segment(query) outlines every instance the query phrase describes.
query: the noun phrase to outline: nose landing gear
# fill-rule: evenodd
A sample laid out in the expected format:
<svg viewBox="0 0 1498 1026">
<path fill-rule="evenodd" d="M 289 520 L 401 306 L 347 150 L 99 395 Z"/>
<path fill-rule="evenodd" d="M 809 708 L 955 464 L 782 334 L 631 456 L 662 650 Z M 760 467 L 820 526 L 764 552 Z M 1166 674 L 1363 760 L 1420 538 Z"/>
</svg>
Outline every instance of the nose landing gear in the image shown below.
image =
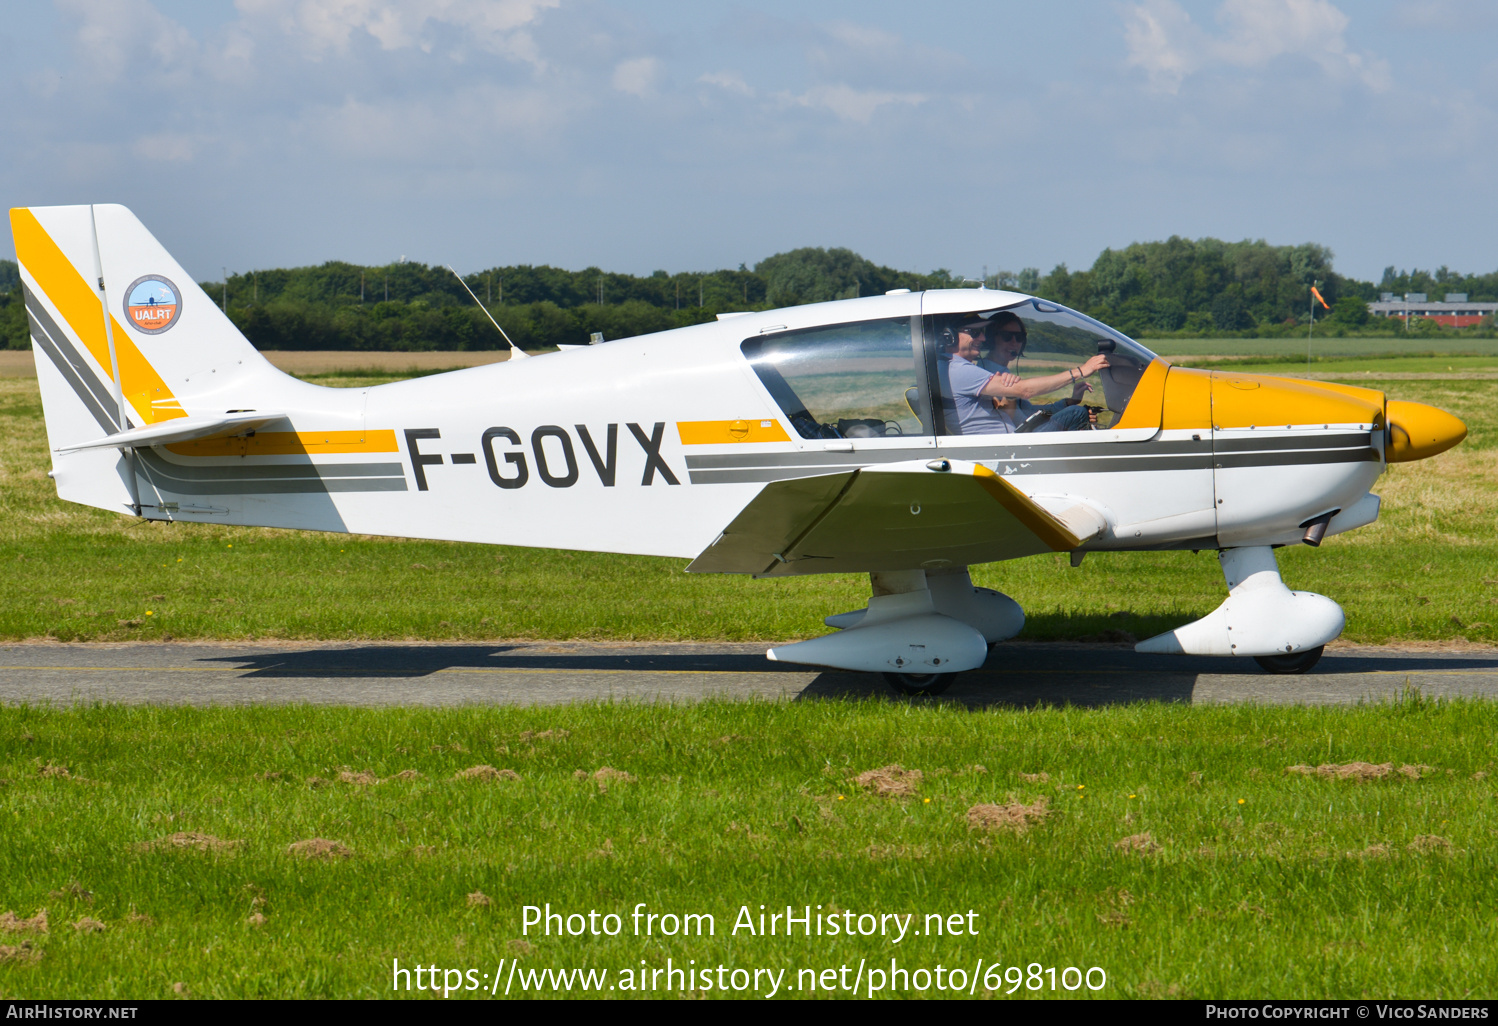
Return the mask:
<svg viewBox="0 0 1498 1026">
<path fill-rule="evenodd" d="M 1302 674 L 1308 672 L 1320 659 L 1324 651 L 1324 644 L 1290 654 L 1259 656 L 1253 657 L 1256 663 L 1267 672 L 1273 674 Z"/>
<path fill-rule="evenodd" d="M 1283 584 L 1272 549 L 1268 545 L 1223 549 L 1218 557 L 1230 592 L 1224 603 L 1204 618 L 1136 644 L 1137 652 L 1252 657 L 1267 673 L 1296 674 L 1308 672 L 1320 658 L 1326 644 L 1339 636 L 1345 624 L 1344 612 L 1333 600 L 1313 593 L 1292 591 Z"/>
</svg>

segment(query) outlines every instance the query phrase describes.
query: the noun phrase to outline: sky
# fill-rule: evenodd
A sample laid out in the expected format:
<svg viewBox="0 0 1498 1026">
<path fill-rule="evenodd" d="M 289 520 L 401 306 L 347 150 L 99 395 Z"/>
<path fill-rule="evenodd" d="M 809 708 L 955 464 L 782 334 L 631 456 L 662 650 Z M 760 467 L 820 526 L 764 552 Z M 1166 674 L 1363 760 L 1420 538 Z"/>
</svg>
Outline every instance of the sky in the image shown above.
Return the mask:
<svg viewBox="0 0 1498 1026">
<path fill-rule="evenodd" d="M 1376 282 L 1387 265 L 1485 272 L 1498 268 L 1498 5 L 1486 0 L 927 0 L 156 0 L 6 0 L 0 7 L 0 200 L 5 207 L 98 202 L 126 203 L 195 277 L 340 259 L 376 265 L 404 257 L 469 270 L 529 262 L 640 273 L 737 267 L 798 246 L 846 246 L 883 265 L 964 273 L 1090 265 L 1102 249 L 1177 235 L 1329 245 L 1339 272 Z"/>
</svg>

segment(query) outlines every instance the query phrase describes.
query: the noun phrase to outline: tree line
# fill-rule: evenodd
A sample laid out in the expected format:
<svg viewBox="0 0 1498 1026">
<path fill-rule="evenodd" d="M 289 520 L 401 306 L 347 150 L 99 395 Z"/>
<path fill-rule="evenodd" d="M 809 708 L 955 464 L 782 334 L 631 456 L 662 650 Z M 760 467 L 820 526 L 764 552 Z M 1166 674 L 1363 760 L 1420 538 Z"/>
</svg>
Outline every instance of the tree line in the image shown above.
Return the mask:
<svg viewBox="0 0 1498 1026">
<path fill-rule="evenodd" d="M 775 255 L 750 268 L 670 274 L 661 269 L 646 277 L 605 271 L 594 266 L 577 272 L 540 264 L 494 267 L 458 278 L 445 267 L 405 262 L 375 268 L 334 261 L 314 267 L 235 274 L 222 283 L 201 283 L 204 290 L 227 306 L 227 314 L 259 349 L 443 350 L 504 348 L 505 344 L 484 313 L 486 309 L 518 346 L 531 349 L 586 342 L 594 332 L 615 339 L 711 321 L 721 312 L 764 309 L 875 294 L 898 288 L 948 287 L 958 280 L 944 270 L 924 275 L 878 266 L 847 249 L 805 249 Z"/>
<path fill-rule="evenodd" d="M 0 260 L 0 348 L 25 349 L 30 348 L 29 328 L 22 299 L 18 267 L 14 261 Z"/>
<path fill-rule="evenodd" d="M 319 266 L 255 271 L 200 285 L 258 348 L 301 350 L 458 350 L 504 348 L 485 311 L 524 349 L 586 342 L 594 332 L 610 340 L 710 321 L 718 314 L 882 294 L 888 290 L 975 287 L 978 282 L 942 268 L 919 274 L 878 265 L 847 249 L 807 247 L 771 256 L 751 268 L 638 276 L 592 268 L 574 271 L 543 265 L 497 266 L 458 278 L 445 267 L 408 262 L 368 267 L 334 260 Z M 1498 301 L 1498 272 L 1481 275 L 1387 269 L 1379 285 L 1341 276 L 1333 269 L 1331 250 L 1313 243 L 1275 247 L 1264 241 L 1173 238 L 1104 250 L 1088 270 L 1072 271 L 1063 263 L 1044 275 L 1035 267 L 989 274 L 984 284 L 1034 294 L 1078 309 L 1135 337 L 1222 337 L 1271 336 L 1304 331 L 1313 282 L 1334 310 L 1316 309 L 1316 318 L 1333 334 L 1387 332 L 1389 325 L 1370 324 L 1366 303 L 1388 292 L 1467 292 L 1472 301 Z M 26 348 L 29 340 L 15 262 L 0 260 L 0 346 Z"/>
</svg>

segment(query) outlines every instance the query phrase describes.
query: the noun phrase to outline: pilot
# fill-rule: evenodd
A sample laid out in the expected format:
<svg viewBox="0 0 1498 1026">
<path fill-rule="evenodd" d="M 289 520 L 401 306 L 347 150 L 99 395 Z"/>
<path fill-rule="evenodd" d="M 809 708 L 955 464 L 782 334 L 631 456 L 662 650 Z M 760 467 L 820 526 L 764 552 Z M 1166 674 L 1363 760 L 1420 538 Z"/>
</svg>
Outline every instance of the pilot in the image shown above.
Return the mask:
<svg viewBox="0 0 1498 1026">
<path fill-rule="evenodd" d="M 957 323 L 944 332 L 944 358 L 939 365 L 943 395 L 950 396 L 960 434 L 1012 433 L 1036 412 L 1050 413 L 1049 419 L 1034 431 L 1076 430 L 1090 426 L 1090 413 L 1080 405 L 1082 395 L 1090 388 L 1084 379 L 1109 364 L 1103 355 L 1094 356 L 1079 367 L 1054 374 L 1022 379 L 1007 369 L 1025 346 L 1025 327 L 1019 316 L 1004 311 L 991 319 L 975 317 Z M 1044 406 L 1029 403 L 1029 397 L 1062 388 L 1069 383 L 1073 386 L 1073 396 Z M 983 359 L 982 350 L 991 342 L 994 346 L 994 361 Z"/>
<path fill-rule="evenodd" d="M 1005 311 L 988 320 L 985 337 L 992 347 L 991 360 L 983 362 L 998 372 L 1005 393 L 994 401 L 997 406 L 1008 411 L 1020 425 L 1039 413 L 1048 415 L 1034 431 L 1060 431 L 1085 429 L 1096 425 L 1096 411 L 1081 404 L 1084 395 L 1093 389 L 1085 379 L 1108 364 L 1106 356 L 1099 354 L 1077 368 L 1057 374 L 1022 380 L 1008 370 L 1023 353 L 1027 339 L 1025 324 L 1016 314 Z M 1043 405 L 1032 404 L 1028 397 L 1064 387 L 1069 380 L 1072 385 L 1072 396 Z"/>
<path fill-rule="evenodd" d="M 986 343 L 985 335 L 986 321 L 976 319 L 970 322 L 952 322 L 941 331 L 942 350 L 938 364 L 941 392 L 948 414 L 955 423 L 956 432 L 963 435 L 1013 433 L 1017 424 L 1008 413 L 997 408 L 991 395 L 985 393 L 998 369 L 983 358 L 982 350 Z"/>
</svg>

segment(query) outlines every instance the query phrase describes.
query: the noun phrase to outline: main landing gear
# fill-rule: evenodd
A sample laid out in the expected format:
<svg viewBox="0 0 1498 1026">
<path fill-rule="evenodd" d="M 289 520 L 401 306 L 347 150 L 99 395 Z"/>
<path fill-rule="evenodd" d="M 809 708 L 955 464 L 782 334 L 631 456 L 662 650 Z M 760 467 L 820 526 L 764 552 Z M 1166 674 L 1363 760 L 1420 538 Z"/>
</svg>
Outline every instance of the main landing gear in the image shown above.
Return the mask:
<svg viewBox="0 0 1498 1026">
<path fill-rule="evenodd" d="M 826 625 L 840 629 L 833 634 L 769 650 L 769 659 L 882 674 L 896 692 L 905 695 L 937 695 L 948 689 L 957 674 L 983 665 L 991 644 L 1017 635 L 1024 625 L 1024 613 L 1012 599 L 995 591 L 973 587 L 967 567 L 870 573 L 873 594 L 866 608 L 825 618 Z"/>
<path fill-rule="evenodd" d="M 872 595 L 866 608 L 826 617 L 825 624 L 838 629 L 829 635 L 768 650 L 768 659 L 880 674 L 899 695 L 936 696 L 948 690 L 958 674 L 982 666 L 993 644 L 1018 635 L 1025 622 L 1023 610 L 1009 597 L 989 589 L 975 588 L 966 567 L 951 569 L 871 572 Z M 1225 549 L 1218 556 L 1230 592 L 1226 600 L 1208 616 L 1135 645 L 1139 652 L 1251 657 L 1265 672 L 1276 674 L 1303 674 L 1312 669 L 1346 624 L 1342 609 L 1328 597 L 1288 589 L 1281 580 L 1273 551 L 1268 545 Z"/>
</svg>

